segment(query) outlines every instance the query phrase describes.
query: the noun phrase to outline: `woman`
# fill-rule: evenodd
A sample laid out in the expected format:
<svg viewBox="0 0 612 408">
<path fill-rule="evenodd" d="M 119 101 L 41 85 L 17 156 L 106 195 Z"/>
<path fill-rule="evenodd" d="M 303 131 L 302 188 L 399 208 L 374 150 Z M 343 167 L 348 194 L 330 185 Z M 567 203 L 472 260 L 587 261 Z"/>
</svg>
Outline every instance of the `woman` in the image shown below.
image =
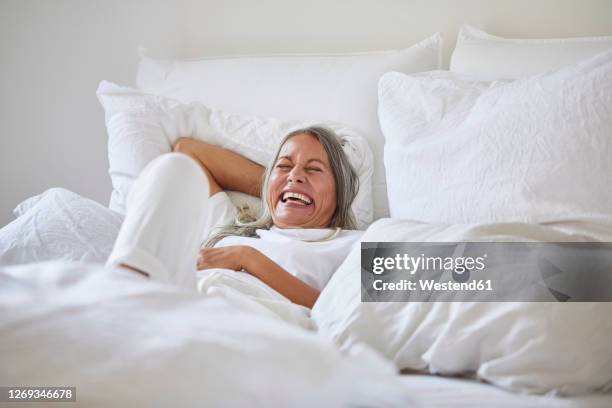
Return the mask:
<svg viewBox="0 0 612 408">
<path fill-rule="evenodd" d="M 126 218 L 106 265 L 118 265 L 162 281 L 189 288 L 195 288 L 196 270 L 227 269 L 252 275 L 293 302 L 312 308 L 321 290 L 348 253 L 353 243 L 361 237 L 363 231 L 355 231 L 356 223 L 350 207 L 358 191 L 358 179 L 337 137 L 331 130 L 321 127 L 310 127 L 292 132 L 283 139 L 268 170 L 236 153 L 194 139 L 180 138 L 174 146 L 173 152 L 157 158 L 142 171 L 128 197 Z M 255 220 L 245 221 L 232 204 L 224 190 L 238 191 L 262 197 L 263 210 L 261 216 Z M 206 243 L 198 251 L 203 236 Z"/>
</svg>

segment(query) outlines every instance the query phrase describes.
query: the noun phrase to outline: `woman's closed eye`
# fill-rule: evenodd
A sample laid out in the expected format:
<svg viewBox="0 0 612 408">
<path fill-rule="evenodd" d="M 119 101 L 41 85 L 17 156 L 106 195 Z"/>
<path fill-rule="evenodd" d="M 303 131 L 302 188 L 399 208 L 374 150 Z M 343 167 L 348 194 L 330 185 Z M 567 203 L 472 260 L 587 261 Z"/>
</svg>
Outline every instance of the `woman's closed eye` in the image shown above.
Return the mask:
<svg viewBox="0 0 612 408">
<path fill-rule="evenodd" d="M 292 165 L 284 164 L 280 164 L 276 165 L 276 169 L 277 168 L 285 170 L 288 170 L 292 168 L 293 167 Z M 320 168 L 316 167 L 309 167 L 305 169 L 306 171 L 314 173 L 320 172 L 324 171 Z"/>
</svg>

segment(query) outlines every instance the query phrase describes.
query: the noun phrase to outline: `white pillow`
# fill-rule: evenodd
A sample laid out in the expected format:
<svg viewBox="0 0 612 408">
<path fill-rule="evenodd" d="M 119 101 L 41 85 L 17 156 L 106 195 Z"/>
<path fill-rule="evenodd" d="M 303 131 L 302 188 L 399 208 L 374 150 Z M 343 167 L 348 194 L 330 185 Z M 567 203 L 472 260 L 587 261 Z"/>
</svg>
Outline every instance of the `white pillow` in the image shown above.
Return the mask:
<svg viewBox="0 0 612 408">
<path fill-rule="evenodd" d="M 136 90 L 102 81 L 99 86 L 97 95 L 106 112 L 106 124 L 109 137 L 109 171 L 114 189 L 111 197 L 110 208 L 124 214 L 126 199 L 135 179 L 146 164 L 159 155 L 169 152 L 178 138 L 182 136 L 195 137 L 236 152 L 262 165 L 268 165 L 282 137 L 292 130 L 314 124 L 311 122 L 284 121 L 268 118 L 242 116 L 215 109 L 210 109 L 199 103 L 183 104 L 175 100 L 159 96 L 143 94 Z M 344 150 L 359 176 L 360 188 L 352 207 L 360 229 L 365 229 L 372 220 L 372 177 L 373 157 L 366 140 L 353 130 L 345 126 L 329 122 L 324 124 L 335 131 L 341 138 Z M 240 193 L 230 193 L 235 204 L 241 205 L 248 195 Z M 261 200 L 251 196 L 249 203 L 259 209 Z"/>
<path fill-rule="evenodd" d="M 411 76 L 391 72 L 381 78 L 379 92 L 379 116 L 385 139 L 385 160 L 391 216 L 435 223 L 506 222 L 510 221 L 539 222 L 612 214 L 612 156 L 612 50 L 586 61 L 557 71 L 507 83 L 482 83 L 464 79 L 443 71 Z"/>
<path fill-rule="evenodd" d="M 459 33 L 456 46 L 451 58 L 450 70 L 457 73 L 472 76 L 482 80 L 497 79 L 512 79 L 521 78 L 566 66 L 587 58 L 594 56 L 599 53 L 612 48 L 612 36 L 547 39 L 507 39 L 491 35 L 472 26 L 463 26 Z"/>
<path fill-rule="evenodd" d="M 51 188 L 41 194 L 27 199 L 18 205 L 14 213 L 19 217 L 0 229 L 0 265 L 8 265 L 51 260 L 66 260 L 88 262 L 104 262 L 110 253 L 124 217 L 94 201 L 62 188 Z"/>
<path fill-rule="evenodd" d="M 194 60 L 165 60 L 143 57 L 140 62 L 137 79 L 137 87 L 145 93 L 162 95 L 185 102 L 200 102 L 208 106 L 244 115 L 254 115 L 277 118 L 282 120 L 335 121 L 346 124 L 359 131 L 367 138 L 373 150 L 375 159 L 374 179 L 374 218 L 388 215 L 382 154 L 383 138 L 380 132 L 376 115 L 376 85 L 381 75 L 389 71 L 412 73 L 441 68 L 441 36 L 437 34 L 411 47 L 397 51 L 386 51 L 354 54 L 235 57 Z"/>
<path fill-rule="evenodd" d="M 365 343 L 393 360 L 399 369 L 421 370 L 446 375 L 471 375 L 506 389 L 522 393 L 555 393 L 563 395 L 578 395 L 604 389 L 612 384 L 612 318 L 612 303 L 510 302 L 447 302 L 361 302 L 361 248 L 357 244 L 324 289 L 310 313 L 320 335 L 333 339 L 344 351 Z M 424 224 L 406 220 L 382 219 L 371 225 L 362 238 L 362 242 L 437 242 L 502 241 L 525 242 L 543 239 L 550 242 L 589 240 L 602 235 L 599 226 L 567 224 L 555 229 L 538 225 L 505 224 L 465 225 Z M 609 225 L 603 240 L 612 241 L 612 230 Z"/>
</svg>

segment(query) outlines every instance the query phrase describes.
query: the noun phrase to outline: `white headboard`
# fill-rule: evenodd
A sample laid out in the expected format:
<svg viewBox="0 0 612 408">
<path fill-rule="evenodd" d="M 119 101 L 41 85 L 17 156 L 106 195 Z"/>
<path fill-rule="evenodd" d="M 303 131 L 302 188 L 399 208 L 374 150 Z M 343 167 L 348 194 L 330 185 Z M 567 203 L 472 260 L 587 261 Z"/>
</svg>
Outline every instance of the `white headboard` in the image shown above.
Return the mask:
<svg viewBox="0 0 612 408">
<path fill-rule="evenodd" d="M 129 85 L 133 83 L 136 70 L 138 45 L 143 45 L 152 55 L 179 57 L 248 54 L 363 51 L 407 47 L 439 30 L 446 37 L 445 60 L 447 65 L 459 26 L 469 23 L 497 35 L 515 37 L 559 37 L 597 35 L 612 35 L 612 0 L 315 0 L 307 1 L 277 0 L 171 0 L 133 1 L 109 0 L 90 2 L 75 0 L 27 1 L 0 1 L 0 53 L 3 57 L 3 81 L 0 96 L 0 175 L 0 227 L 12 219 L 12 209 L 22 200 L 53 186 L 62 186 L 107 205 L 111 190 L 106 153 L 106 137 L 102 110 L 95 97 L 96 86 L 102 78 Z"/>
</svg>

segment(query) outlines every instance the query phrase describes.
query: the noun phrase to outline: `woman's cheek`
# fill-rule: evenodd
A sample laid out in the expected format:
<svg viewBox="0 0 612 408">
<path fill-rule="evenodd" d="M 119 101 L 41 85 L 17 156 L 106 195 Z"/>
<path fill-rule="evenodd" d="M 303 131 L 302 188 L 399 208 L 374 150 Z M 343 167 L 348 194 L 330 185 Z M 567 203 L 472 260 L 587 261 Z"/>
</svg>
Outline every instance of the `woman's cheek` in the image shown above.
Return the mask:
<svg viewBox="0 0 612 408">
<path fill-rule="evenodd" d="M 326 195 L 328 200 L 329 210 L 330 214 L 333 214 L 335 212 L 337 203 L 337 198 L 335 184 L 332 179 L 332 181 L 328 191 Z"/>
<path fill-rule="evenodd" d="M 333 178 L 328 178 L 325 180 L 325 184 L 324 189 L 326 197 L 328 197 L 330 201 L 336 202 L 335 201 L 336 192 L 335 189 L 335 183 Z"/>
<path fill-rule="evenodd" d="M 274 173 L 272 173 L 270 177 L 269 182 L 268 194 L 270 202 L 274 202 L 273 197 L 278 196 L 276 195 L 280 194 L 280 190 L 279 186 L 280 182 L 278 175 Z"/>
</svg>

